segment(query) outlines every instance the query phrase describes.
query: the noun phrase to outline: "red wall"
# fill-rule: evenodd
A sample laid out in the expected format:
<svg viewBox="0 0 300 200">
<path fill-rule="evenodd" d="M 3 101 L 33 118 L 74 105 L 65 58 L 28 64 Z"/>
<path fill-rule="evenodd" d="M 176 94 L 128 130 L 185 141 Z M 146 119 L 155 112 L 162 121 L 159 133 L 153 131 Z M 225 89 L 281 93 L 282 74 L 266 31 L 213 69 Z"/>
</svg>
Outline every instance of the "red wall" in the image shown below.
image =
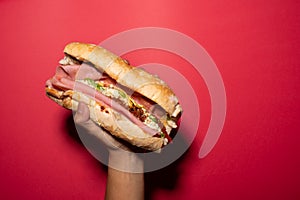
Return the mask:
<svg viewBox="0 0 300 200">
<path fill-rule="evenodd" d="M 299 91 L 300 65 L 300 2 L 295 0 L 242 1 L 238 0 L 224 1 L 219 0 L 203 1 L 114 1 L 83 1 L 79 4 L 72 1 L 48 1 L 0 0 L 0 32 L 1 83 L 0 92 L 1 96 L 0 181 L 0 199 L 100 199 L 104 196 L 106 177 L 105 168 L 86 151 L 74 134 L 71 113 L 59 107 L 44 96 L 44 82 L 54 73 L 57 62 L 62 56 L 62 50 L 65 44 L 71 41 L 80 41 L 98 43 L 119 32 L 138 27 L 151 26 L 163 27 L 176 30 L 190 36 L 204 47 L 215 61 L 224 81 L 227 97 L 227 113 L 225 125 L 219 141 L 211 153 L 203 159 L 198 159 L 198 152 L 210 120 L 210 99 L 202 79 L 193 77 L 191 72 L 186 74 L 197 93 L 200 102 L 201 118 L 198 134 L 187 153 L 178 161 L 162 170 L 147 174 L 147 195 L 153 199 L 299 199 L 300 171 L 300 129 L 299 125 L 300 97 Z M 181 66 L 188 69 L 188 63 L 174 56 L 163 52 L 149 50 L 142 52 L 134 52 L 127 55 L 133 65 L 145 62 L 156 62 L 172 66 Z M 158 178 L 164 179 L 157 183 Z"/>
</svg>

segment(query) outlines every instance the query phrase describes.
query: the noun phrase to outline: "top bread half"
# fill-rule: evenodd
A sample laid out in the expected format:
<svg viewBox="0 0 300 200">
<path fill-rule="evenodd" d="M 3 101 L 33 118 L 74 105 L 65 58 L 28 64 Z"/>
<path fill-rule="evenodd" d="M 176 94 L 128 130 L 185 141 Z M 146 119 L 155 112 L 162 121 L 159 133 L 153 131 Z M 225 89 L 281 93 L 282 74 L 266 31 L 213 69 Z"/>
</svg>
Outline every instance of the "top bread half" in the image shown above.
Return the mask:
<svg viewBox="0 0 300 200">
<path fill-rule="evenodd" d="M 64 53 L 80 61 L 88 62 L 94 65 L 100 72 L 104 72 L 114 79 L 120 84 L 127 87 L 132 90 L 139 93 L 144 96 L 153 101 L 162 107 L 169 115 L 173 117 L 177 117 L 182 111 L 182 110 L 177 98 L 172 90 L 160 79 L 157 76 L 150 74 L 142 69 L 131 66 L 124 60 L 116 55 L 101 47 L 93 44 L 90 44 L 75 42 L 67 44 L 64 50 Z"/>
</svg>

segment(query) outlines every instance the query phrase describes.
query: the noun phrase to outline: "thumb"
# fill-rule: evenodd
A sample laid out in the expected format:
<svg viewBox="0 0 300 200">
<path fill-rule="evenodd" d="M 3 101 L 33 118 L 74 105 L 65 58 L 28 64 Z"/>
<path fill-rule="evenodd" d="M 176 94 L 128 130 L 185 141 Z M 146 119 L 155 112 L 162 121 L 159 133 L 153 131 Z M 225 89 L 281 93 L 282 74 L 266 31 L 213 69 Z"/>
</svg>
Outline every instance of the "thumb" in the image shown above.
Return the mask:
<svg viewBox="0 0 300 200">
<path fill-rule="evenodd" d="M 98 126 L 91 120 L 90 119 L 90 111 L 87 105 L 81 102 L 79 102 L 77 110 L 74 116 L 74 121 L 77 126 L 77 130 L 79 130 L 82 132 L 92 134 L 92 135 L 98 132 Z"/>
<path fill-rule="evenodd" d="M 82 123 L 88 121 L 90 116 L 89 109 L 87 105 L 81 102 L 79 102 L 77 110 L 74 116 L 74 121 L 77 123 Z"/>
<path fill-rule="evenodd" d="M 77 130 L 81 137 L 86 139 L 89 138 L 85 136 L 91 135 L 95 136 L 97 138 L 105 144 L 107 145 L 110 144 L 109 139 L 111 140 L 110 136 L 106 133 L 103 130 L 103 129 L 98 126 L 91 120 L 90 119 L 90 111 L 87 105 L 81 102 L 79 102 L 77 110 L 74 116 L 74 121 L 76 125 Z"/>
</svg>

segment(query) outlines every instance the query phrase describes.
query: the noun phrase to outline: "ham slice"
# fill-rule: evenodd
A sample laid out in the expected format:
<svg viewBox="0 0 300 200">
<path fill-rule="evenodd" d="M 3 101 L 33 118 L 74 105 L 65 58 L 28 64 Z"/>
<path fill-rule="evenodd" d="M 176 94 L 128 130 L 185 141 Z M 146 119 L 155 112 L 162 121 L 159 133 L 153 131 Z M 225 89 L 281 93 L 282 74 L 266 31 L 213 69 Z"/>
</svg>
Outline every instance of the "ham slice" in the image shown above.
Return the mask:
<svg viewBox="0 0 300 200">
<path fill-rule="evenodd" d="M 94 68 L 88 65 L 84 64 L 85 65 L 72 65 L 58 66 L 54 77 L 46 82 L 47 87 L 51 87 L 65 91 L 66 90 L 72 90 L 80 92 L 85 94 L 97 101 L 100 101 L 107 105 L 111 107 L 118 112 L 122 114 L 132 121 L 133 123 L 137 125 L 146 133 L 152 136 L 157 135 L 158 131 L 151 128 L 146 125 L 141 121 L 137 118 L 124 107 L 112 99 L 104 95 L 98 91 L 81 82 L 74 81 L 80 79 L 89 78 L 95 80 L 105 79 L 106 83 L 115 83 L 115 81 L 104 75 L 100 72 Z M 151 103 L 147 103 L 148 106 L 152 104 Z"/>
</svg>

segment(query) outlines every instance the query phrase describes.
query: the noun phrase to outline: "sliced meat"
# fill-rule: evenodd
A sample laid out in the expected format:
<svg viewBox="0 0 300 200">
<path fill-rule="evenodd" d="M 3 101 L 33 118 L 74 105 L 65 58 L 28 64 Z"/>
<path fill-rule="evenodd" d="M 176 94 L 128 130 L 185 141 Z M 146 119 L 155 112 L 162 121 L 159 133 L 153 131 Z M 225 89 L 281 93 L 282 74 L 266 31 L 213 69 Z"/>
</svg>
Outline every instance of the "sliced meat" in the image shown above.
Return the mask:
<svg viewBox="0 0 300 200">
<path fill-rule="evenodd" d="M 146 125 L 125 108 L 123 106 L 116 102 L 112 99 L 102 94 L 94 89 L 83 83 L 79 82 L 75 82 L 75 78 L 76 74 L 75 71 L 79 69 L 79 67 L 75 65 L 74 69 L 70 69 L 74 66 L 59 66 L 56 72 L 56 74 L 49 82 L 48 80 L 46 84 L 51 87 L 63 90 L 72 90 L 80 92 L 85 94 L 93 98 L 97 101 L 100 101 L 111 107 L 118 112 L 123 114 L 124 115 L 134 123 L 139 126 L 142 130 L 152 136 L 157 135 L 157 131 L 153 129 L 152 129 Z M 89 74 L 91 75 L 95 78 L 101 78 L 103 74 L 99 73 L 94 73 L 96 74 Z M 90 72 L 88 68 L 83 68 L 88 74 L 93 73 L 91 70 Z M 87 77 L 91 79 L 92 76 Z M 108 78 L 106 77 L 106 79 L 110 79 Z"/>
</svg>

